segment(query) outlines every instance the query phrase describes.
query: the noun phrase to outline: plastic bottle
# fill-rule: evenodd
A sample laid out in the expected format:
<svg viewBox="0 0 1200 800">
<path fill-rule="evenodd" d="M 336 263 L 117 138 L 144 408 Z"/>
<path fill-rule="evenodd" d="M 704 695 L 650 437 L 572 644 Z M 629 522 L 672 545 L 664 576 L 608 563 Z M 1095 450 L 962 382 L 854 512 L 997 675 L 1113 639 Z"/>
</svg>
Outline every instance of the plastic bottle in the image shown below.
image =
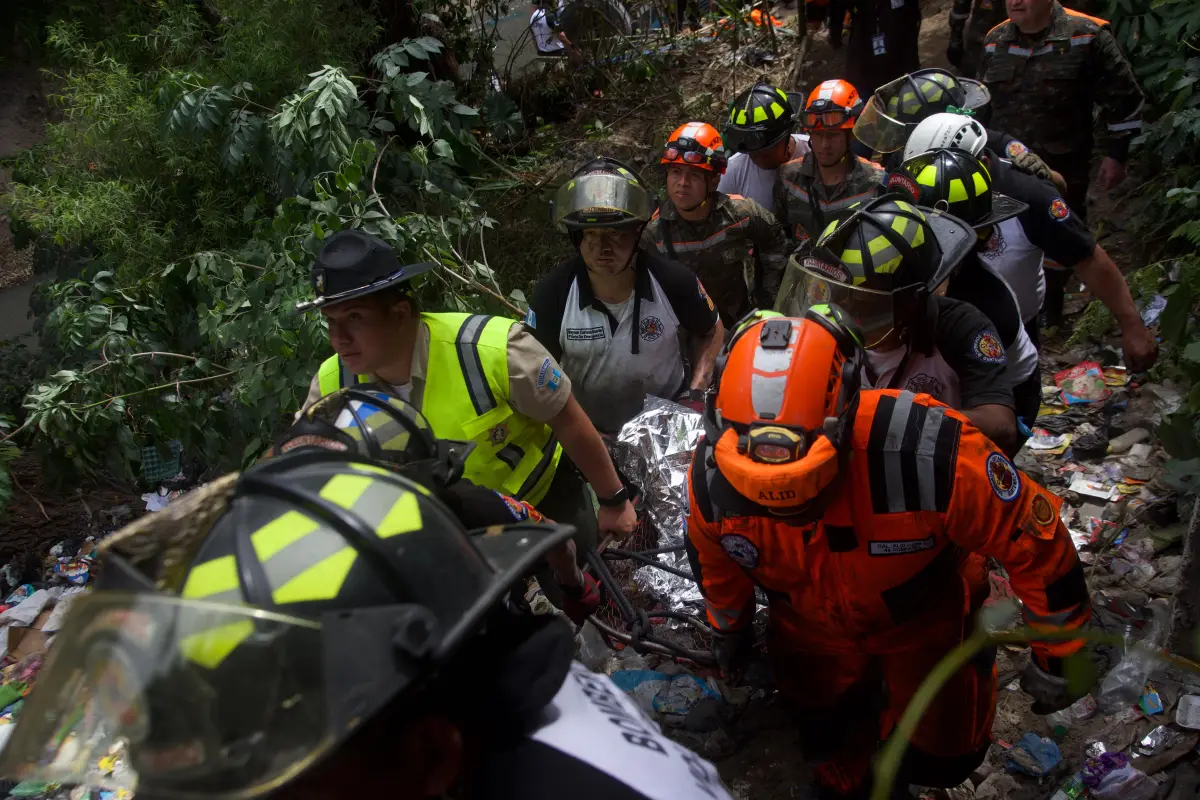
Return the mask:
<svg viewBox="0 0 1200 800">
<path fill-rule="evenodd" d="M 1159 599 L 1150 602 L 1148 608 L 1152 617 L 1145 625 L 1143 638 L 1139 646 L 1132 647 L 1115 667 L 1103 678 L 1096 700 L 1101 710 L 1110 713 L 1136 703 L 1142 694 L 1149 676 L 1158 662 L 1156 651 L 1164 645 L 1169 626 L 1170 606 L 1168 601 Z"/>
<path fill-rule="evenodd" d="M 1084 795 L 1086 788 L 1082 781 L 1082 777 L 1080 772 L 1076 772 L 1062 783 L 1051 797 L 1050 800 L 1076 800 Z"/>
</svg>

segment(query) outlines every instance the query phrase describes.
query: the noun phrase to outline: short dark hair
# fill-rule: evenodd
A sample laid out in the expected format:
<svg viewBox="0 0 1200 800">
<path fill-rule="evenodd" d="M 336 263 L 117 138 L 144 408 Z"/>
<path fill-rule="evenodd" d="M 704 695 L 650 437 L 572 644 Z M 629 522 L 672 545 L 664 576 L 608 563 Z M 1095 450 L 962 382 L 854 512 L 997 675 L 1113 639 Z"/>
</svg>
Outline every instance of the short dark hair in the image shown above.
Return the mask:
<svg viewBox="0 0 1200 800">
<path fill-rule="evenodd" d="M 390 307 L 401 302 L 406 302 L 409 304 L 413 314 L 420 314 L 420 308 L 416 299 L 405 291 L 404 287 L 398 286 L 393 286 L 381 290 L 373 294 L 382 307 Z"/>
</svg>

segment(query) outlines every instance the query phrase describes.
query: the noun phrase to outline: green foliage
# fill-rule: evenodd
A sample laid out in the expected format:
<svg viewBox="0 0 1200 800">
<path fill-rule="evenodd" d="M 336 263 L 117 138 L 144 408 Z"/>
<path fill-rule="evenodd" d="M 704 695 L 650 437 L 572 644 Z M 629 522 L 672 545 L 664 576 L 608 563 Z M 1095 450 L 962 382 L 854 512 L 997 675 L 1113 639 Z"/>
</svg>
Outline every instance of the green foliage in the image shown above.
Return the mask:
<svg viewBox="0 0 1200 800">
<path fill-rule="evenodd" d="M 505 296 L 487 265 L 460 256 L 463 245 L 493 223 L 472 201 L 463 177 L 479 173 L 478 110 L 459 101 L 453 83 L 431 80 L 421 60 L 440 51 L 441 43 L 430 37 L 400 40 L 370 59 L 370 78 L 356 64 L 377 31 L 357 5 L 339 1 L 233 0 L 218 2 L 220 23 L 201 18 L 194 2 L 122 3 L 121 27 L 96 18 L 49 20 L 46 39 L 57 58 L 62 120 L 50 126 L 45 144 L 26 153 L 16 165 L 11 200 L 23 234 L 34 237 L 41 251 L 59 252 L 60 280 L 40 288 L 42 364 L 17 386 L 34 385 L 21 400 L 14 389 L 0 393 L 0 413 L 25 417 L 22 434 L 47 464 L 47 475 L 65 484 L 96 471 L 136 480 L 141 449 L 175 441 L 216 469 L 234 468 L 258 456 L 299 406 L 328 344 L 322 316 L 294 314 L 294 303 L 310 296 L 309 269 L 323 239 L 342 228 L 360 228 L 388 240 L 403 261 L 434 260 L 447 268 L 414 289 L 424 308 L 466 310 L 482 306 L 480 283 Z M 22 354 L 0 352 L 0 377 L 27 360 Z M 4 458 L 0 451 L 0 506 L 4 500 Z"/>
<path fill-rule="evenodd" d="M 1190 388 L 1182 408 L 1164 420 L 1158 437 L 1176 461 L 1168 465 L 1176 474 L 1200 454 L 1200 351 L 1200 331 L 1196 311 L 1200 295 L 1200 4 L 1183 0 L 1111 0 L 1109 11 L 1116 37 L 1132 64 L 1148 98 L 1147 123 L 1133 144 L 1144 174 L 1153 177 L 1143 189 L 1134 225 L 1142 242 L 1160 242 L 1158 256 L 1171 278 L 1160 292 L 1169 301 L 1158 322 L 1162 349 L 1156 375 L 1174 377 Z M 1194 488 L 1195 481 L 1178 481 Z"/>
</svg>

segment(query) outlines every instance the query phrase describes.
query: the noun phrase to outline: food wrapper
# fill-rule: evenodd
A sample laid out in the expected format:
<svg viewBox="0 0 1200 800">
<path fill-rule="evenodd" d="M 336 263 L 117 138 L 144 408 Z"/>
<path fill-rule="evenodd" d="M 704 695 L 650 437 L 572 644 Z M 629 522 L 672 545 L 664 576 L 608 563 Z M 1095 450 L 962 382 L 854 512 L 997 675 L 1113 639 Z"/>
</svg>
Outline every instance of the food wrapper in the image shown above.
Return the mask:
<svg viewBox="0 0 1200 800">
<path fill-rule="evenodd" d="M 1101 366 L 1097 362 L 1087 361 L 1055 374 L 1055 382 L 1065 403 L 1073 405 L 1102 401 L 1110 396 L 1111 390 L 1106 384 Z"/>
<path fill-rule="evenodd" d="M 642 489 L 642 505 L 650 522 L 659 533 L 659 547 L 682 547 L 685 541 L 686 481 L 693 455 L 703 434 L 703 422 L 700 414 L 675 403 L 651 396 L 646 399 L 642 412 L 623 426 L 616 441 L 610 444 L 610 450 L 623 474 Z M 658 596 L 674 611 L 692 611 L 703 602 L 696 582 L 649 567 L 643 567 L 634 572 L 634 580 L 639 587 Z M 681 552 L 658 554 L 659 563 L 691 573 L 686 553 Z"/>
</svg>

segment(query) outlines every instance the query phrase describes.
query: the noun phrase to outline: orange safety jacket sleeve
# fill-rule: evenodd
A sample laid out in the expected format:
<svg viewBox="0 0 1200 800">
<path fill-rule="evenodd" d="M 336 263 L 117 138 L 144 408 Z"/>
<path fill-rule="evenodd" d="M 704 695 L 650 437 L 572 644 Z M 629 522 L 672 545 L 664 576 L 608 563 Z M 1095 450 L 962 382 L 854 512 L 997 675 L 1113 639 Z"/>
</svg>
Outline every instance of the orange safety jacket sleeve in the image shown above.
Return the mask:
<svg viewBox="0 0 1200 800">
<path fill-rule="evenodd" d="M 719 524 L 704 518 L 696 502 L 696 495 L 692 485 L 694 470 L 689 468 L 687 481 L 688 503 L 688 514 L 685 520 L 687 539 L 685 543 L 693 573 L 705 599 L 709 623 L 714 629 L 724 632 L 736 631 L 751 623 L 754 610 L 754 582 L 730 556 L 722 545 Z M 730 538 L 729 546 L 736 546 L 737 534 L 726 534 L 724 538 Z M 703 457 L 703 445 L 697 457 Z"/>
<path fill-rule="evenodd" d="M 969 424 L 962 427 L 951 499 L 946 518 L 946 536 L 965 549 L 998 559 L 1008 573 L 1011 587 L 1023 603 L 1025 622 L 1036 631 L 1079 630 L 1090 620 L 1091 608 L 1083 571 L 1074 545 L 1058 513 L 1063 501 L 1016 469 L 985 435 Z M 1084 643 L 1082 639 L 1062 640 L 1033 642 L 1034 654 L 1042 658 L 1067 656 L 1079 650 Z"/>
</svg>

